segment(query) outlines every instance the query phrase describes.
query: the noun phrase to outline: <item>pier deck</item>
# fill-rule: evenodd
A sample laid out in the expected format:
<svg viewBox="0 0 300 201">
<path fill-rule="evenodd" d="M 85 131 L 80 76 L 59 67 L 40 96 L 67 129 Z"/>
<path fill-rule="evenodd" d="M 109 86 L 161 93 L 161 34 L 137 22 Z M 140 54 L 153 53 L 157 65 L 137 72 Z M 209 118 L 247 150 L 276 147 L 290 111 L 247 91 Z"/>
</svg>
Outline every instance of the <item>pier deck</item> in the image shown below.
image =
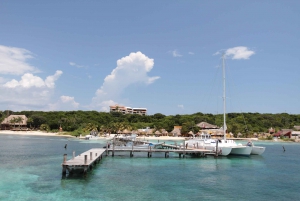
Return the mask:
<svg viewBox="0 0 300 201">
<path fill-rule="evenodd" d="M 110 153 L 113 157 L 115 152 L 127 152 L 131 155 L 129 156 L 133 158 L 133 154 L 138 152 L 147 153 L 148 158 L 152 157 L 152 153 L 165 153 L 165 158 L 169 158 L 169 153 L 175 153 L 179 155 L 180 159 L 182 155 L 184 158 L 186 154 L 192 154 L 196 156 L 204 157 L 204 156 L 213 154 L 214 152 L 205 149 L 187 148 L 187 149 L 177 146 L 168 146 L 169 149 L 152 149 L 150 145 L 149 148 L 144 148 L 126 147 L 117 147 L 113 146 L 112 148 L 108 148 L 108 146 L 105 148 L 94 148 L 82 153 L 75 157 L 75 153 L 74 151 L 72 159 L 67 160 L 67 154 L 64 155 L 64 160 L 62 164 L 62 173 L 64 177 L 68 171 L 70 175 L 75 171 L 79 170 L 85 174 L 87 171 L 92 169 L 94 164 L 98 162 L 102 159 L 102 156 L 105 152 L 107 157 Z"/>
<path fill-rule="evenodd" d="M 152 156 L 152 153 L 165 153 L 165 158 L 167 158 L 169 157 L 169 153 L 175 153 L 179 154 L 179 159 L 181 156 L 181 154 L 184 158 L 185 154 L 193 154 L 201 156 L 206 156 L 204 155 L 214 153 L 210 150 L 202 149 L 191 148 L 183 149 L 179 149 L 179 147 L 171 147 L 174 149 L 151 149 L 151 147 L 147 148 L 135 148 L 131 147 L 125 148 L 121 148 L 117 147 L 119 148 L 114 148 L 106 149 L 106 155 L 109 155 L 110 152 L 113 157 L 115 152 L 128 152 L 130 153 L 130 157 L 132 157 L 134 152 L 143 152 L 148 154 L 148 158 Z"/>
<path fill-rule="evenodd" d="M 82 153 L 79 155 L 75 157 L 75 152 L 73 152 L 73 158 L 69 160 L 67 160 L 67 156 L 65 153 L 64 157 L 64 160 L 62 164 L 63 169 L 62 172 L 63 175 L 66 175 L 66 170 L 68 170 L 69 174 L 76 170 L 81 170 L 85 173 L 90 169 L 92 169 L 93 165 L 98 162 L 102 159 L 102 155 L 106 150 L 102 148 L 96 149 L 98 148 L 94 148 Z"/>
</svg>

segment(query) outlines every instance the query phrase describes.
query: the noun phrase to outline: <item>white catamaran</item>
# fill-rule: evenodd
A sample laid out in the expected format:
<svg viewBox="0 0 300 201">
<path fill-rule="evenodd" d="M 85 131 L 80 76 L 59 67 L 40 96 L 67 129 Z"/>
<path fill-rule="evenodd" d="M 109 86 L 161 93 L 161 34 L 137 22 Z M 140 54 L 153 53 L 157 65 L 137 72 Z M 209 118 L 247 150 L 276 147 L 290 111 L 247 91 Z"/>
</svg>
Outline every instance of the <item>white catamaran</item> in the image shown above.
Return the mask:
<svg viewBox="0 0 300 201">
<path fill-rule="evenodd" d="M 225 55 L 224 53 L 222 57 L 223 77 L 223 131 L 224 135 L 223 139 L 203 139 L 199 138 L 187 140 L 186 143 L 190 144 L 195 145 L 195 143 L 198 143 L 198 146 L 203 146 L 203 148 L 215 151 L 218 151 L 219 155 L 225 156 L 229 154 L 231 155 L 235 155 L 250 156 L 250 155 L 252 151 L 252 146 L 247 146 L 240 144 L 242 143 L 237 143 L 233 140 L 227 140 L 226 137 L 226 129 L 227 131 L 226 122 L 226 95 L 225 74 Z M 217 146 L 219 150 L 217 150 Z M 218 146 L 216 144 L 218 143 Z"/>
<path fill-rule="evenodd" d="M 223 126 L 224 137 L 223 139 L 219 141 L 219 146 L 222 147 L 231 147 L 232 149 L 230 153 L 230 155 L 239 155 L 248 156 L 251 154 L 252 148 L 253 147 L 247 146 L 245 146 L 239 143 L 239 144 L 237 143 L 233 140 L 226 140 L 226 132 L 227 128 L 226 123 L 226 87 L 225 80 L 226 82 L 225 71 L 225 55 L 224 53 L 222 57 L 223 81 Z"/>
</svg>

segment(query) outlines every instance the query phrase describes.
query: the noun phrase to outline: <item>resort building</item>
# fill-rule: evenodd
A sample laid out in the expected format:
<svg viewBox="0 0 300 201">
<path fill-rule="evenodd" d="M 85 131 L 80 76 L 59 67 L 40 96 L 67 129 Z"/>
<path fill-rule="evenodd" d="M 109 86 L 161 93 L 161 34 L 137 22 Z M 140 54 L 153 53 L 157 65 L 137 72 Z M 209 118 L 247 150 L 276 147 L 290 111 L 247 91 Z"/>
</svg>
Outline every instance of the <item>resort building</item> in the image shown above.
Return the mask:
<svg viewBox="0 0 300 201">
<path fill-rule="evenodd" d="M 110 112 L 121 112 L 123 114 L 133 114 L 146 115 L 147 113 L 147 108 L 134 108 L 123 106 L 117 105 L 113 105 L 115 106 L 110 106 Z"/>
<path fill-rule="evenodd" d="M 10 115 L 1 122 L 1 130 L 18 130 L 27 129 L 27 120 L 28 120 L 26 116 L 24 115 Z"/>
</svg>

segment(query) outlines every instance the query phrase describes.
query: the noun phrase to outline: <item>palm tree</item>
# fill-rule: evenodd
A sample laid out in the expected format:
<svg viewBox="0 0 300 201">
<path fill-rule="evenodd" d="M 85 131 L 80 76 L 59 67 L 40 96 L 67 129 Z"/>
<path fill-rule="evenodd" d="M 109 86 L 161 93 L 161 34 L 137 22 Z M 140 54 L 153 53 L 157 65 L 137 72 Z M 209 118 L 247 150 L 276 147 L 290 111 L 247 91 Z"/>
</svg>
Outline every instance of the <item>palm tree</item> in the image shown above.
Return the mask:
<svg viewBox="0 0 300 201">
<path fill-rule="evenodd" d="M 14 116 L 10 121 L 11 124 L 14 124 L 14 130 L 15 128 L 15 124 L 17 121 L 17 120 Z"/>
<path fill-rule="evenodd" d="M 16 118 L 16 123 L 19 123 L 19 131 L 20 129 L 20 125 L 23 121 L 24 119 L 23 118 L 19 116 L 19 117 Z"/>
</svg>

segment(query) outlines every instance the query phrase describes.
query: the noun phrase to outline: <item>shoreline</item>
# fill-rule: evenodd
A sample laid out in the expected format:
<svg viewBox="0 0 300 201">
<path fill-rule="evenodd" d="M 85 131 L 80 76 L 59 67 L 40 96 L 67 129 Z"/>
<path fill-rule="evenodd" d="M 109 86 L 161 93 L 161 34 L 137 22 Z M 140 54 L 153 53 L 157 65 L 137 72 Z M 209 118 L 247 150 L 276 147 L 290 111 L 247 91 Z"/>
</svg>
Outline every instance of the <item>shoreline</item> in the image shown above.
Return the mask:
<svg viewBox="0 0 300 201">
<path fill-rule="evenodd" d="M 50 133 L 39 131 L 17 131 L 5 130 L 1 130 L 0 132 L 0 136 L 1 134 L 12 135 L 21 135 L 38 136 L 50 136 L 67 137 L 73 137 L 71 138 L 75 137 L 70 135 L 64 134 L 54 133 Z"/>
<path fill-rule="evenodd" d="M 77 138 L 74 136 L 66 134 L 54 133 L 50 133 L 39 131 L 18 131 L 4 130 L 0 130 L 0 135 L 10 135 L 37 136 L 45 136 L 60 137 Z M 164 136 L 156 137 L 153 136 L 149 137 L 137 137 L 138 140 L 171 140 L 182 141 L 186 139 L 185 137 L 180 137 Z M 275 141 L 276 140 L 263 140 L 255 138 L 229 138 L 231 139 L 239 141 L 240 140 L 250 140 L 258 142 L 260 141 L 263 142 L 265 141 L 270 142 L 281 142 L 296 143 L 300 143 L 300 141 L 296 141 L 294 142 L 290 141 L 286 141 L 279 139 Z M 112 139 L 115 134 L 112 134 L 112 136 L 103 137 L 99 137 L 99 139 L 108 140 Z M 85 139 L 82 137 L 78 137 L 78 139 Z"/>
</svg>

